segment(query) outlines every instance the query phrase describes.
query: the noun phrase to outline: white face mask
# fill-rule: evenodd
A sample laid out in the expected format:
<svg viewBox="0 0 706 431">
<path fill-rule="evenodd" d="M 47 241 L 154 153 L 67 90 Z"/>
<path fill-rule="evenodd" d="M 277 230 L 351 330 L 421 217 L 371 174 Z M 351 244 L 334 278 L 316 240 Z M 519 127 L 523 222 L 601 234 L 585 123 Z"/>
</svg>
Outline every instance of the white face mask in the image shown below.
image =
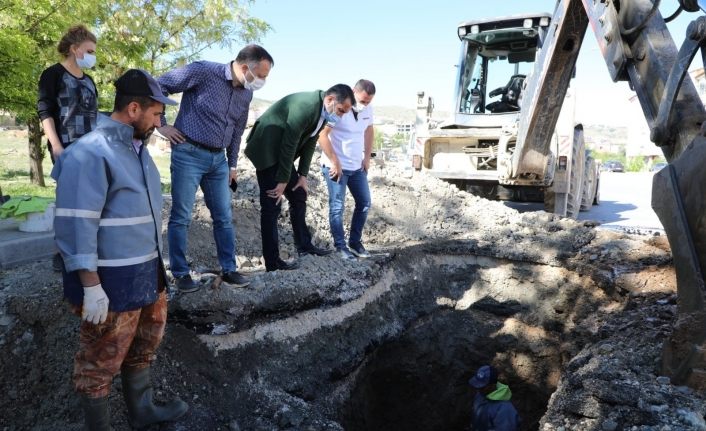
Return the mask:
<svg viewBox="0 0 706 431">
<path fill-rule="evenodd" d="M 90 68 L 94 67 L 96 63 L 96 57 L 94 54 L 84 53 L 83 58 L 76 58 L 76 61 L 79 67 L 83 69 Z"/>
<path fill-rule="evenodd" d="M 352 108 L 354 111 L 358 113 L 364 110 L 364 109 L 368 106 L 361 103 L 362 102 L 357 102 Z"/>
<path fill-rule="evenodd" d="M 254 77 L 253 81 L 248 81 L 244 73 L 244 80 L 243 84 L 244 88 L 249 90 L 254 91 L 261 89 L 265 84 L 266 80 L 258 77 L 251 71 L 248 65 L 248 72 Z"/>
</svg>

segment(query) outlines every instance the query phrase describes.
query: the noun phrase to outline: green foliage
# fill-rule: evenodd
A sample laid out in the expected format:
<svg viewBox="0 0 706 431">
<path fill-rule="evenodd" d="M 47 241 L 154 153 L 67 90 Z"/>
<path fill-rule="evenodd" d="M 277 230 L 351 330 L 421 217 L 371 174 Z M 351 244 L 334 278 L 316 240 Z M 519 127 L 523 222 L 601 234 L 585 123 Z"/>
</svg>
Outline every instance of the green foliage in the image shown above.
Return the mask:
<svg viewBox="0 0 706 431">
<path fill-rule="evenodd" d="M 409 135 L 402 133 L 395 133 L 390 139 L 390 143 L 392 147 L 404 147 L 407 143 L 409 139 Z"/>
<path fill-rule="evenodd" d="M 65 0 L 58 2 L 51 0 L 33 0 L 31 6 L 21 0 L 4 0 L 0 5 L 0 80 L 0 109 L 15 113 L 20 121 L 26 121 L 35 114 L 37 87 L 40 74 L 46 66 L 57 61 L 56 44 L 68 27 L 79 22 L 84 22 L 90 27 L 99 13 L 99 7 L 91 2 L 72 0 Z"/>
<path fill-rule="evenodd" d="M 250 42 L 256 40 L 271 28 L 262 20 L 248 16 L 247 6 L 253 1 L 240 2 L 232 0 L 155 0 L 148 2 L 141 0 L 113 0 L 98 24 L 98 65 L 95 76 L 100 91 L 101 105 L 110 110 L 114 94 L 113 81 L 129 68 L 142 68 L 157 76 L 169 70 L 196 60 L 209 47 L 231 48 L 234 43 L 239 41 Z"/>
<path fill-rule="evenodd" d="M 74 0 L 32 0 L 30 8 L 24 0 L 0 0 L 0 105 L 0 109 L 15 113 L 23 120 L 34 115 L 38 78 L 45 68 L 61 59 L 56 50 L 56 45 L 66 30 L 73 24 L 83 23 L 97 35 L 97 67 L 90 73 L 97 82 L 100 97 L 99 110 L 111 110 L 114 93 L 112 82 L 126 70 L 133 67 L 143 68 L 156 75 L 177 66 L 197 59 L 202 52 L 212 46 L 229 48 L 237 41 L 253 42 L 271 28 L 264 21 L 249 16 L 248 7 L 253 1 L 217 0 L 103 0 L 92 2 Z"/>
<path fill-rule="evenodd" d="M 0 36 L 0 107 L 8 111 L 18 113 L 21 117 L 27 115 L 28 107 L 33 107 L 32 101 L 36 98 L 36 86 L 27 86 L 25 80 L 33 75 L 34 66 L 33 61 L 34 55 L 30 38 L 16 33 L 1 31 Z"/>
<path fill-rule="evenodd" d="M 30 184 L 26 182 L 17 182 L 13 183 L 3 183 L 2 188 L 3 195 L 16 196 L 23 196 L 21 195 L 35 196 L 51 198 L 55 198 L 55 187 L 53 184 L 48 187 L 44 187 L 33 184 Z"/>
<path fill-rule="evenodd" d="M 637 157 L 631 157 L 626 160 L 628 161 L 624 164 L 626 172 L 640 172 L 646 170 L 646 166 L 645 162 L 644 157 L 639 156 Z"/>
<path fill-rule="evenodd" d="M 384 145 L 384 135 L 376 128 L 374 128 L 375 132 L 374 137 L 373 150 L 377 151 L 378 150 L 382 149 Z"/>
<path fill-rule="evenodd" d="M 28 155 L 32 161 L 31 176 L 33 182 L 42 177 L 41 164 L 44 151 L 41 147 L 41 132 L 36 111 L 37 87 L 40 75 L 45 68 L 61 59 L 55 47 L 68 27 L 82 22 L 97 35 L 97 65 L 90 73 L 96 82 L 99 96 L 99 111 L 112 111 L 114 95 L 113 81 L 127 69 L 136 67 L 145 69 L 156 76 L 174 67 L 197 59 L 204 50 L 212 46 L 229 47 L 236 41 L 252 42 L 271 28 L 264 21 L 248 16 L 248 6 L 254 1 L 220 0 L 100 0 L 94 1 L 72 0 L 32 0 L 29 4 L 24 0 L 0 0 L 0 110 L 15 114 L 18 120 L 29 125 L 29 146 L 34 150 Z"/>
<path fill-rule="evenodd" d="M 620 153 L 615 153 L 603 152 L 592 150 L 592 155 L 594 159 L 600 161 L 601 163 L 609 160 L 613 160 L 621 162 L 624 166 L 626 163 L 626 158 L 624 154 Z"/>
</svg>

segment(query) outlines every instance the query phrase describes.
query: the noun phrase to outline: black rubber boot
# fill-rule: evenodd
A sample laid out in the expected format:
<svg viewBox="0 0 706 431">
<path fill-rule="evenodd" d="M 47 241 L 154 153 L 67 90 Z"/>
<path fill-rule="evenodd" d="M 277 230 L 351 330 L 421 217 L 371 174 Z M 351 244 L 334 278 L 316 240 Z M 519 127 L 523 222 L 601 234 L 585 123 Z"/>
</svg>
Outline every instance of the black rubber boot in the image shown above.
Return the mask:
<svg viewBox="0 0 706 431">
<path fill-rule="evenodd" d="M 164 405 L 158 406 L 153 403 L 153 391 L 150 382 L 150 367 L 142 369 L 136 370 L 123 369 L 121 374 L 122 378 L 122 387 L 128 413 L 128 421 L 132 427 L 140 429 L 161 422 L 174 421 L 186 413 L 188 409 L 188 404 L 178 398 L 174 399 Z"/>
<path fill-rule="evenodd" d="M 85 429 L 89 431 L 110 431 L 110 418 L 108 404 L 108 397 L 96 398 L 90 398 L 84 395 L 81 398 L 81 400 L 85 415 Z"/>
</svg>

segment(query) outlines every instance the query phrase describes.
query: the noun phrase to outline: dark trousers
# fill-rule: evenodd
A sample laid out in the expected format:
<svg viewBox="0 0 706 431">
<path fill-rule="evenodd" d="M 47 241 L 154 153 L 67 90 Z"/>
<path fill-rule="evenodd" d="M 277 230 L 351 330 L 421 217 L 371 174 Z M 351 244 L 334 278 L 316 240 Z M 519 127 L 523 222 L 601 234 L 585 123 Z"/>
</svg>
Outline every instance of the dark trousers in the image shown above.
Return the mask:
<svg viewBox="0 0 706 431">
<path fill-rule="evenodd" d="M 266 192 L 275 188 L 278 184 L 276 180 L 277 165 L 256 172 L 260 193 L 262 250 L 265 263 L 267 269 L 275 269 L 279 258 L 279 242 L 277 221 L 281 208 L 281 203 L 276 205 L 276 199 L 267 196 Z M 285 189 L 284 194 L 289 203 L 289 212 L 295 244 L 298 250 L 302 250 L 311 247 L 311 234 L 306 224 L 306 207 L 307 193 L 302 187 L 292 191 L 298 180 L 298 173 L 292 165 L 289 181 Z"/>
</svg>

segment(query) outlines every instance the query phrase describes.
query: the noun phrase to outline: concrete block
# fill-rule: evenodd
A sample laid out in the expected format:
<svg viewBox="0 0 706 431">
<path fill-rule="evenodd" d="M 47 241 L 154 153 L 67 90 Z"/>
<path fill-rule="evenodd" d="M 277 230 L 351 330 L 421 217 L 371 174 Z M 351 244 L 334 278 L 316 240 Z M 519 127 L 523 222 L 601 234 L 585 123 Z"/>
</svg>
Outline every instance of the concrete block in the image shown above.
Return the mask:
<svg viewBox="0 0 706 431">
<path fill-rule="evenodd" d="M 32 233 L 28 232 L 20 232 L 17 227 L 19 225 L 13 220 L 3 220 L 0 226 L 0 269 L 5 269 L 26 263 L 51 257 L 56 251 L 53 231 Z"/>
</svg>

